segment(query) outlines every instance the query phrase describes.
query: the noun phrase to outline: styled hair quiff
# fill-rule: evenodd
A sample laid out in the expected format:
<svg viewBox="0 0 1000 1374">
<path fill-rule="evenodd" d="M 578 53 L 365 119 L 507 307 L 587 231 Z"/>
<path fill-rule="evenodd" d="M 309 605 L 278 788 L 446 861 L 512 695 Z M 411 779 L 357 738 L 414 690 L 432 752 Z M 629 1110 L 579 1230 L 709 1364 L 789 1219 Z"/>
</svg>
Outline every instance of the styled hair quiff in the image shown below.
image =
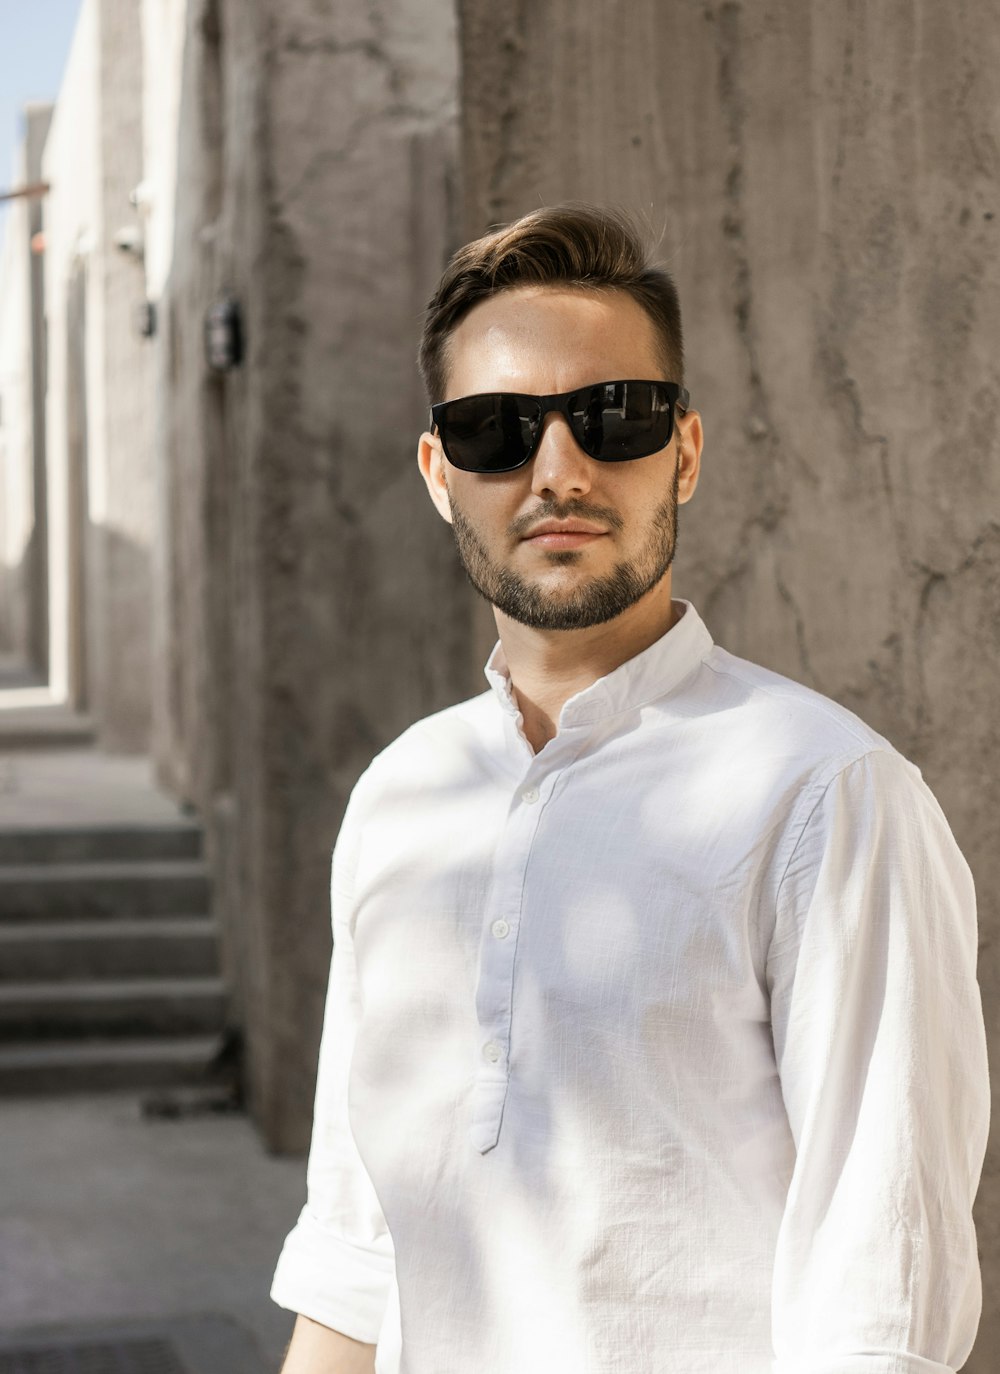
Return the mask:
<svg viewBox="0 0 1000 1374">
<path fill-rule="evenodd" d="M 444 399 L 449 361 L 448 355 L 451 332 L 476 303 L 519 285 L 565 285 L 587 289 L 617 289 L 629 294 L 647 313 L 659 338 L 665 379 L 683 384 L 683 338 L 678 294 L 672 278 L 664 268 L 652 263 L 635 223 L 625 211 L 573 202 L 538 209 L 461 247 L 451 259 L 428 306 L 417 358 L 430 404 Z"/>
</svg>

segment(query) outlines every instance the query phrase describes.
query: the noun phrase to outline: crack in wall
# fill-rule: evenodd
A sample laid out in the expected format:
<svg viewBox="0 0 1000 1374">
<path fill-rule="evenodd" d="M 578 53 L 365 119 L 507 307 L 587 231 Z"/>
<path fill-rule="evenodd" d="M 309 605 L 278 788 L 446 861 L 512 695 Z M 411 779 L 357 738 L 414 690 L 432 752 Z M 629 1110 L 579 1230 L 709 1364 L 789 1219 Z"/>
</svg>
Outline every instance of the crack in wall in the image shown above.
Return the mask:
<svg viewBox="0 0 1000 1374">
<path fill-rule="evenodd" d="M 742 5 L 736 0 L 726 0 L 717 12 L 718 52 L 718 88 L 728 145 L 728 167 L 724 187 L 725 214 L 723 221 L 723 235 L 730 247 L 734 270 L 734 292 L 733 311 L 739 339 L 747 357 L 749 386 L 752 400 L 750 424 L 758 439 L 768 438 L 772 454 L 777 448 L 777 435 L 759 364 L 754 313 L 754 288 L 746 234 L 744 200 L 744 178 L 745 158 L 744 133 L 746 114 L 739 73 L 742 57 L 741 17 Z"/>
<path fill-rule="evenodd" d="M 724 574 L 715 591 L 709 595 L 709 606 L 723 596 L 726 588 L 742 580 L 753 561 L 753 550 L 760 542 L 770 542 L 786 516 L 790 498 L 787 484 L 780 481 L 782 462 L 781 440 L 761 369 L 751 252 L 747 233 L 745 136 L 747 113 L 742 81 L 744 8 L 739 0 L 727 0 L 715 9 L 706 9 L 705 17 L 715 21 L 718 95 L 726 139 L 726 167 L 723 189 L 722 236 L 731 261 L 731 309 L 736 335 L 746 360 L 746 381 L 750 399 L 744 431 L 748 443 L 762 459 L 755 466 L 755 509 L 743 514 L 734 547 L 752 552 Z M 794 597 L 778 577 L 778 591 L 793 613 L 799 659 L 809 680 L 816 681 L 806 643 L 804 622 Z"/>
<path fill-rule="evenodd" d="M 792 613 L 795 630 L 796 646 L 801 670 L 807 682 L 814 687 L 818 686 L 819 680 L 813 668 L 806 639 L 805 618 L 796 599 L 779 574 L 776 578 L 776 586 L 781 599 L 788 607 Z"/>
<path fill-rule="evenodd" d="M 924 736 L 931 727 L 930 695 L 926 675 L 928 656 L 927 646 L 933 633 L 934 604 L 941 594 L 951 595 L 953 582 L 988 558 L 1000 568 L 1000 522 L 990 521 L 975 538 L 964 557 L 949 568 L 934 567 L 921 561 L 911 560 L 911 569 L 922 577 L 918 595 L 918 603 L 914 634 L 916 649 L 916 688 L 915 725 L 918 736 Z"/>
<path fill-rule="evenodd" d="M 523 61 L 527 46 L 525 31 L 525 5 L 521 0 L 496 10 L 500 31 L 495 42 L 501 56 L 497 77 L 504 99 L 496 124 L 495 151 L 490 163 L 487 185 L 486 204 L 489 221 L 493 224 L 505 218 L 507 189 L 513 173 L 518 170 L 523 150 L 516 136 L 519 128 L 521 81 L 519 77 L 519 66 Z"/>
<path fill-rule="evenodd" d="M 990 545 L 995 543 L 1000 547 L 1000 521 L 989 520 L 968 547 L 968 552 L 957 563 L 947 568 L 935 567 L 922 561 L 914 559 L 910 561 L 910 566 L 925 577 L 928 583 L 934 580 L 949 580 L 973 569 L 983 559 L 983 550 L 988 550 Z"/>
<path fill-rule="evenodd" d="M 282 191 L 276 203 L 287 210 L 306 192 L 313 190 L 315 181 L 328 169 L 344 164 L 362 152 L 365 137 L 380 126 L 393 127 L 411 134 L 436 129 L 447 121 L 438 110 L 429 111 L 422 107 L 402 102 L 370 108 L 356 116 L 344 130 L 340 142 L 334 147 L 324 146 L 310 159 L 295 182 Z"/>
</svg>

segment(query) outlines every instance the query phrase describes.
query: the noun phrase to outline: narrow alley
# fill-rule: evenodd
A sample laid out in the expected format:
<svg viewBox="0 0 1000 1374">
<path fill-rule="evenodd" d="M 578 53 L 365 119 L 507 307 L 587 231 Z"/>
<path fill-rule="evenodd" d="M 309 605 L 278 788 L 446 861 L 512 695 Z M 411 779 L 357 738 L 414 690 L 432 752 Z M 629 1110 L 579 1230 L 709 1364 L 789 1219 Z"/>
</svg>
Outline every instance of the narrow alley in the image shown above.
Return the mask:
<svg viewBox="0 0 1000 1374">
<path fill-rule="evenodd" d="M 12 684 L 13 670 L 0 694 L 0 1278 L 0 1370 L 92 1368 L 100 1351 L 104 1368 L 203 1374 L 253 1374 L 278 1368 L 292 1321 L 267 1296 L 280 1243 L 304 1196 L 304 1162 L 270 1157 L 240 1106 L 237 1067 L 226 1054 L 225 1001 L 198 826 L 155 787 L 145 758 L 104 755 L 86 740 L 87 723 L 49 705 L 42 689 Z"/>
</svg>

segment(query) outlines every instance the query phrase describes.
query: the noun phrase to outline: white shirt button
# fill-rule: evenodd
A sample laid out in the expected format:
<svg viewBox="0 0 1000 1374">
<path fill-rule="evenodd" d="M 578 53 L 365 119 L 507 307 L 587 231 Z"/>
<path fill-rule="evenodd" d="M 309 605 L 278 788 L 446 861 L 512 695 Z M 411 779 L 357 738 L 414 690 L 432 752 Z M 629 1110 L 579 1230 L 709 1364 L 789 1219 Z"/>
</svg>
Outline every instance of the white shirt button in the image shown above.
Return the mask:
<svg viewBox="0 0 1000 1374">
<path fill-rule="evenodd" d="M 498 939 L 502 939 L 506 937 L 510 930 L 510 926 L 505 920 L 499 919 L 494 922 L 491 928 L 493 936 Z"/>
<path fill-rule="evenodd" d="M 493 1041 L 489 1041 L 483 1047 L 483 1055 L 490 1063 L 496 1063 L 500 1059 L 501 1053 L 500 1045 Z"/>
<path fill-rule="evenodd" d="M 532 787 L 522 790 L 521 797 L 525 803 L 530 804 L 536 803 L 539 799 L 539 789 Z"/>
</svg>

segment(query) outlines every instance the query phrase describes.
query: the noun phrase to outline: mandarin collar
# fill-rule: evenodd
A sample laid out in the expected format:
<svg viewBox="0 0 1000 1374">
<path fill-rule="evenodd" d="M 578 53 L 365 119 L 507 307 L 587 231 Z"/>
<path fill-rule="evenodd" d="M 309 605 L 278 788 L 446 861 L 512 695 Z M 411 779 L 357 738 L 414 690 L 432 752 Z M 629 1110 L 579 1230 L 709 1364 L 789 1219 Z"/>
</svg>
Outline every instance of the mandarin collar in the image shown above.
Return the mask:
<svg viewBox="0 0 1000 1374">
<path fill-rule="evenodd" d="M 647 704 L 668 694 L 695 669 L 713 647 L 711 635 L 692 604 L 680 598 L 673 598 L 673 604 L 681 616 L 670 630 L 640 653 L 568 699 L 562 707 L 558 724 L 559 730 L 592 725 L 600 720 Z M 495 698 L 506 715 L 516 719 L 521 714 L 512 691 L 509 671 L 502 647 L 498 640 L 484 668 L 484 673 Z"/>
</svg>

